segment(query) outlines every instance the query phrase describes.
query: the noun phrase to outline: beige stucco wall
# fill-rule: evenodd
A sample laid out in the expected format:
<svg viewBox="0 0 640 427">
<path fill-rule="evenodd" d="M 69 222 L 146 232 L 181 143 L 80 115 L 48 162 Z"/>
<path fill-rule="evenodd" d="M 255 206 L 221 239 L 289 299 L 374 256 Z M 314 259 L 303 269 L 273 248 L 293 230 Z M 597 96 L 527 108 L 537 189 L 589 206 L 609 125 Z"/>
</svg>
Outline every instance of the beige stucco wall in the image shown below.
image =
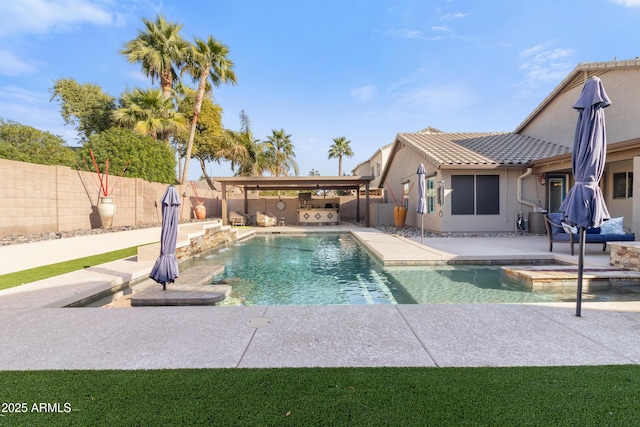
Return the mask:
<svg viewBox="0 0 640 427">
<path fill-rule="evenodd" d="M 0 236 L 67 231 L 96 228 L 101 226 L 97 210 L 99 195 L 99 187 L 97 176 L 93 173 L 79 171 L 63 166 L 50 166 L 0 159 Z M 135 178 L 121 178 L 115 187 L 113 194 L 116 212 L 112 226 L 120 226 L 144 224 L 158 224 L 161 220 L 161 211 L 160 200 L 167 188 L 167 184 L 153 183 Z M 209 217 L 215 215 L 216 205 L 216 197 L 204 182 L 196 183 L 199 198 L 204 201 Z M 192 186 L 177 186 L 179 194 L 186 194 L 182 219 L 193 218 L 191 207 L 196 204 Z M 114 185 L 117 177 L 110 177 L 110 188 Z"/>
<path fill-rule="evenodd" d="M 637 138 L 640 134 L 640 69 L 624 69 L 620 70 L 611 70 L 599 76 L 612 103 L 605 111 L 607 142 L 609 144 Z M 569 147 L 572 146 L 578 114 L 572 107 L 577 100 L 582 90 L 583 85 L 579 86 L 559 95 L 536 117 L 520 133 L 542 139 L 547 141 L 561 143 Z"/>
<path fill-rule="evenodd" d="M 633 228 L 633 198 L 627 199 L 613 199 L 613 173 L 629 172 L 633 171 L 633 159 L 629 159 L 629 160 L 611 163 L 607 165 L 604 183 L 601 183 L 601 187 L 604 191 L 605 200 L 608 209 L 612 217 L 624 217 L 624 225 L 630 228 Z M 636 190 L 636 195 L 638 190 Z"/>
<path fill-rule="evenodd" d="M 405 224 L 411 226 L 420 226 L 421 215 L 417 213 L 417 169 L 420 163 L 424 164 L 427 171 L 427 177 L 435 176 L 436 188 L 439 182 L 443 180 L 446 189 L 445 194 L 444 206 L 436 204 L 435 214 L 424 214 L 424 226 L 425 230 L 437 232 L 456 232 L 509 233 L 515 231 L 515 222 L 519 211 L 527 218 L 534 209 L 518 202 L 517 197 L 518 178 L 525 173 L 527 169 L 460 169 L 456 170 L 448 169 L 441 170 L 411 149 L 405 147 L 396 152 L 393 162 L 389 167 L 385 183 L 389 185 L 396 198 L 400 201 L 402 193 L 402 183 L 408 181 L 413 186 L 410 194 Z M 451 175 L 472 175 L 476 174 L 499 175 L 500 197 L 500 213 L 496 215 L 451 215 Z M 544 187 L 538 184 L 537 176 L 532 175 L 522 179 L 522 199 L 538 205 L 544 202 Z M 386 201 L 393 204 L 393 199 L 387 190 L 386 195 Z"/>
</svg>

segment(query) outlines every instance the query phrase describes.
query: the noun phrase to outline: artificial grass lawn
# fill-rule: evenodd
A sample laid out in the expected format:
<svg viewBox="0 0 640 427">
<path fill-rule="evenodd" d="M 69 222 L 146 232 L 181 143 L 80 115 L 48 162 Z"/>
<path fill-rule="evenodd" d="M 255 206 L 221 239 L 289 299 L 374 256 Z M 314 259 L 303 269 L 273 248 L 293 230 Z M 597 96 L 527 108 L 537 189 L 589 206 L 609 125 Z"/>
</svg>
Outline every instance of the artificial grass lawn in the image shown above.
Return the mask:
<svg viewBox="0 0 640 427">
<path fill-rule="evenodd" d="M 218 369 L 132 371 L 44 371 L 0 372 L 1 425 L 187 425 L 254 426 L 347 425 L 364 426 L 395 425 L 399 426 L 500 425 L 517 426 L 530 425 L 637 426 L 640 409 L 640 365 L 619 366 L 484 368 L 436 368 Z M 10 413 L 8 404 L 26 402 L 26 413 Z M 59 412 L 37 412 L 34 408 L 38 410 L 43 402 Z"/>
<path fill-rule="evenodd" d="M 2 275 L 0 275 L 0 290 L 51 277 L 93 266 L 125 258 L 136 255 L 137 251 L 137 246 L 106 253 L 77 259 L 30 269 Z"/>
</svg>

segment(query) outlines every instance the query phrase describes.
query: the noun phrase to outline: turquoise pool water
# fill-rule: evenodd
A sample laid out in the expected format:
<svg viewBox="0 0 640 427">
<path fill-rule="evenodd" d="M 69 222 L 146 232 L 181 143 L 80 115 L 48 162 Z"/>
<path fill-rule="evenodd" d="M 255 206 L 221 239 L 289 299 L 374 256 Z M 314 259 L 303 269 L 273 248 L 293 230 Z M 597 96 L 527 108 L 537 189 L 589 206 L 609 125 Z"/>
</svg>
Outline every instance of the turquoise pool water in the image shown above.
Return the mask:
<svg viewBox="0 0 640 427">
<path fill-rule="evenodd" d="M 552 293 L 530 292 L 517 283 L 509 282 L 499 267 L 483 266 L 394 267 L 385 269 L 349 234 L 312 234 L 301 236 L 284 235 L 266 236 L 257 236 L 207 257 L 203 262 L 225 266 L 225 273 L 214 281 L 225 281 L 233 286 L 233 294 L 220 305 L 311 305 L 453 303 L 501 303 L 559 301 L 558 297 Z"/>
</svg>

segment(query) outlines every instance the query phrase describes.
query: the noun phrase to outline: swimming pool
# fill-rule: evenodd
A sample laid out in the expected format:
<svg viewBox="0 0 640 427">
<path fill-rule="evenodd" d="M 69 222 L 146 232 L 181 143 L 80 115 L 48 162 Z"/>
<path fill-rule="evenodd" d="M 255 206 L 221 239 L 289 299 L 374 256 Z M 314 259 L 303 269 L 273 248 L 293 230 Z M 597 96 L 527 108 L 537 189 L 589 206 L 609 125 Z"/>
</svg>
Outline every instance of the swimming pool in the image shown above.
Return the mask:
<svg viewBox="0 0 640 427">
<path fill-rule="evenodd" d="M 232 285 L 233 294 L 219 305 L 329 305 L 362 304 L 481 303 L 547 302 L 560 300 L 557 295 L 546 292 L 531 292 L 522 285 L 508 279 L 500 267 L 492 266 L 454 266 L 446 265 L 434 267 L 384 267 L 368 253 L 366 249 L 349 234 L 328 234 L 320 233 L 304 235 L 277 235 L 255 236 L 232 247 L 218 251 L 199 262 L 225 266 L 224 274 L 215 278 L 217 282 L 223 281 Z"/>
</svg>

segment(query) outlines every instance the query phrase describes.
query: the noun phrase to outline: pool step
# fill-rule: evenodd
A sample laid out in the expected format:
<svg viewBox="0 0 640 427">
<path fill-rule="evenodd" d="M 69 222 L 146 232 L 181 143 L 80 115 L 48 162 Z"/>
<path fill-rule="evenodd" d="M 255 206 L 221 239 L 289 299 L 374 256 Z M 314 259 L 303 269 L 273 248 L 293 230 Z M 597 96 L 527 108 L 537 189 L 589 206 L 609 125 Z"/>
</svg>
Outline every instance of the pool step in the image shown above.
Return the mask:
<svg viewBox="0 0 640 427">
<path fill-rule="evenodd" d="M 224 266 L 206 266 L 202 265 L 188 269 L 177 278 L 173 284 L 167 284 L 165 291 L 160 284 L 143 290 L 135 294 L 131 298 L 131 306 L 181 306 L 212 305 L 226 298 L 231 292 L 231 286 L 222 284 L 209 285 L 214 276 L 224 273 Z"/>
<path fill-rule="evenodd" d="M 571 292 L 576 290 L 578 271 L 577 266 L 558 265 L 540 266 L 524 265 L 526 266 L 508 266 L 502 267 L 508 276 L 522 281 L 528 288 L 534 291 Z M 594 268 L 586 267 L 583 272 L 583 292 L 595 292 L 613 289 L 636 288 L 640 286 L 640 272 L 611 268 Z"/>
<path fill-rule="evenodd" d="M 392 304 L 397 304 L 397 301 L 393 295 L 391 291 L 386 284 L 375 270 L 371 270 L 370 272 L 379 289 L 389 298 L 389 302 Z"/>
<path fill-rule="evenodd" d="M 374 304 L 373 299 L 369 291 L 367 286 L 367 282 L 362 278 L 360 274 L 357 274 L 356 276 L 360 285 L 361 290 L 362 292 L 362 296 L 365 298 L 366 304 Z"/>
</svg>

